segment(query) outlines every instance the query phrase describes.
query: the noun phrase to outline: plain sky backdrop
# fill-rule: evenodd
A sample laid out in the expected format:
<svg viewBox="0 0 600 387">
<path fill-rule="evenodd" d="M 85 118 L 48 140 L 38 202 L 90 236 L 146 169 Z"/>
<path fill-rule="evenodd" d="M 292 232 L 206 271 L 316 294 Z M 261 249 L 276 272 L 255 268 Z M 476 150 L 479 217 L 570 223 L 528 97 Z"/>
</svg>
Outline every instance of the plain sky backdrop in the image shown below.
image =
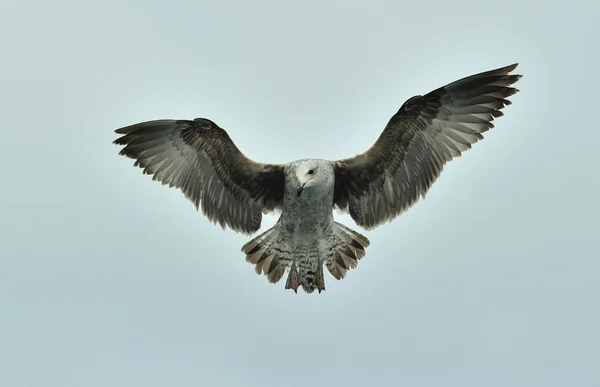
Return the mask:
<svg viewBox="0 0 600 387">
<path fill-rule="evenodd" d="M 0 13 L 0 98 L 3 178 L 0 211 L 0 385 L 4 387 L 211 386 L 455 386 L 465 387 L 600 386 L 600 247 L 598 150 L 600 131 L 597 120 L 600 58 L 598 48 L 598 2 L 368 1 L 20 1 L 3 1 Z M 326 272 L 326 293 L 296 295 L 256 274 L 239 249 L 250 238 L 213 225 L 176 190 L 159 185 L 118 154 L 113 129 L 149 119 L 208 117 L 226 129 L 244 154 L 258 161 L 281 163 L 308 157 L 339 159 L 366 151 L 404 100 L 466 76 L 519 61 L 520 91 L 484 140 L 447 166 L 425 199 L 393 222 L 366 234 L 372 242 L 359 266 L 338 282 Z M 336 215 L 337 219 L 360 231 L 348 216 Z M 263 230 L 277 220 L 273 214 L 264 218 Z"/>
</svg>

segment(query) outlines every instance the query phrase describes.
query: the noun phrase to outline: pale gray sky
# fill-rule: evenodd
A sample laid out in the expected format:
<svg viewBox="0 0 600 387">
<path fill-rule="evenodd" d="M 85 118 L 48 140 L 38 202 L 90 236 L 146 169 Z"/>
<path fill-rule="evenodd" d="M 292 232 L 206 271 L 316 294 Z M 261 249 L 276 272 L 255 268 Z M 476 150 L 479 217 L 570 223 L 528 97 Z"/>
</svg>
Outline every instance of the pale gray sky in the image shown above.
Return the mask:
<svg viewBox="0 0 600 387">
<path fill-rule="evenodd" d="M 464 387 L 599 386 L 600 266 L 597 153 L 600 132 L 596 121 L 600 62 L 597 46 L 598 2 L 507 2 L 257 1 L 249 2 L 185 1 L 8 1 L 3 3 L 0 19 L 2 58 L 0 101 L 4 134 L 0 266 L 0 385 L 8 387 L 205 386 L 457 386 Z M 338 283 L 326 272 L 327 291 L 320 295 L 295 294 L 256 275 L 239 250 L 249 238 L 211 225 L 178 191 L 167 189 L 132 167 L 133 162 L 117 155 L 115 128 L 150 119 L 207 117 L 224 127 L 246 155 L 262 162 L 285 162 L 304 157 L 343 158 L 362 152 L 373 143 L 392 114 L 406 99 L 471 74 L 518 62 L 520 92 L 484 140 L 447 167 L 426 198 L 394 222 L 366 234 L 372 242 L 358 268 Z M 277 217 L 267 215 L 262 228 L 270 227 Z M 359 230 L 347 215 L 336 218 Z"/>
</svg>

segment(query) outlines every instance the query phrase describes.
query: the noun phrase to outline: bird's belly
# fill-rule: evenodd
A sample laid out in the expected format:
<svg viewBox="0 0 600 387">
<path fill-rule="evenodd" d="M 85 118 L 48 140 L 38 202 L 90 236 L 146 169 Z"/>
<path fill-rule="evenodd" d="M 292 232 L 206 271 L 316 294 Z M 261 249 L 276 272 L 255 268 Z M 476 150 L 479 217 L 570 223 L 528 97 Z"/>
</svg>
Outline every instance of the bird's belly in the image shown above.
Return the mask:
<svg viewBox="0 0 600 387">
<path fill-rule="evenodd" d="M 333 214 L 330 208 L 328 211 L 313 211 L 309 210 L 301 211 L 293 211 L 283 212 L 279 220 L 280 224 L 289 236 L 293 239 L 297 237 L 303 240 L 310 239 L 317 240 L 321 238 L 326 234 L 331 233 L 333 222 Z"/>
</svg>

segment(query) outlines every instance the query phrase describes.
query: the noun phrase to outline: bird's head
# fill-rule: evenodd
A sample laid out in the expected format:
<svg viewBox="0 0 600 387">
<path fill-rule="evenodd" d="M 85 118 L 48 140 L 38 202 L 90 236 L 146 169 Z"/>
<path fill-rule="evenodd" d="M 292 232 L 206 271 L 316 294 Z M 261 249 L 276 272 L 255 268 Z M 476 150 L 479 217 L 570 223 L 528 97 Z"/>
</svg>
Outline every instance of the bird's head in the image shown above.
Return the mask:
<svg viewBox="0 0 600 387">
<path fill-rule="evenodd" d="M 312 160 L 303 160 L 298 162 L 295 167 L 295 174 L 298 182 L 297 193 L 298 197 L 304 196 L 316 197 L 320 197 L 332 191 L 334 180 L 334 172 L 332 164 L 325 160 Z"/>
</svg>

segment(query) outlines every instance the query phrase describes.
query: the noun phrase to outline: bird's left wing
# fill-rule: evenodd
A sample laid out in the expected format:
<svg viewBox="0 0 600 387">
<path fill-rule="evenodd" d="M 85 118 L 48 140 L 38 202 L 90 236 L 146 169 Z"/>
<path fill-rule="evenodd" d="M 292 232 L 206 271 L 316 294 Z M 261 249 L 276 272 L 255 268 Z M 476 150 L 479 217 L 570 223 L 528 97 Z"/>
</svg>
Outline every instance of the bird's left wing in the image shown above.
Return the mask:
<svg viewBox="0 0 600 387">
<path fill-rule="evenodd" d="M 114 132 L 124 135 L 113 142 L 118 145 L 123 145 L 120 154 L 136 160 L 134 165 L 143 168 L 144 173 L 153 175 L 153 179 L 181 190 L 188 199 L 194 203 L 197 208 L 201 206 L 203 212 L 212 222 L 228 226 L 233 230 L 247 234 L 257 231 L 260 227 L 263 214 L 282 206 L 285 179 L 283 166 L 279 165 L 257 163 L 244 156 L 225 131 L 210 120 L 199 118 L 194 120 L 158 120 L 145 122 L 122 128 Z"/>
<path fill-rule="evenodd" d="M 511 103 L 506 99 L 519 90 L 509 86 L 519 80 L 520 75 L 511 75 L 517 64 L 467 77 L 437 89 L 423 96 L 415 96 L 406 101 L 391 119 L 375 144 L 366 152 L 355 157 L 335 162 L 335 182 L 334 205 L 344 211 L 348 211 L 358 225 L 371 229 L 398 216 L 425 194 L 441 172 L 446 163 L 470 148 L 472 144 L 483 138 L 482 133 L 493 127 L 492 120 L 502 115 L 501 109 Z"/>
</svg>

